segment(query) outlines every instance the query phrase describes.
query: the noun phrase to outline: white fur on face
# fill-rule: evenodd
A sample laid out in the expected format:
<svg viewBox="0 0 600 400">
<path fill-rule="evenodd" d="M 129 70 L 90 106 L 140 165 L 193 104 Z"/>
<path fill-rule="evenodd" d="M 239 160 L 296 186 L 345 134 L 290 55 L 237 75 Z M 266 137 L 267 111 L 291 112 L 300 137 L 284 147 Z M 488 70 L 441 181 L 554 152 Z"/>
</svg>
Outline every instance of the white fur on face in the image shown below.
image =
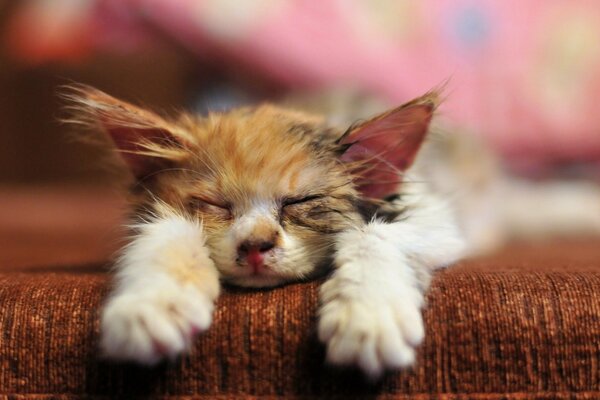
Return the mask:
<svg viewBox="0 0 600 400">
<path fill-rule="evenodd" d="M 217 237 L 209 238 L 208 241 L 213 259 L 224 280 L 239 286 L 254 287 L 265 287 L 274 286 L 304 278 L 312 273 L 321 259 L 319 249 L 311 249 L 309 245 L 290 234 L 283 228 L 278 220 L 278 211 L 275 202 L 261 201 L 255 201 L 249 210 L 235 220 L 226 232 Z M 238 249 L 242 243 L 255 235 L 258 228 L 262 231 L 267 228 L 277 235 L 277 242 L 274 248 L 265 253 L 264 270 L 259 274 L 255 274 L 252 269 L 244 259 L 238 257 Z"/>
</svg>

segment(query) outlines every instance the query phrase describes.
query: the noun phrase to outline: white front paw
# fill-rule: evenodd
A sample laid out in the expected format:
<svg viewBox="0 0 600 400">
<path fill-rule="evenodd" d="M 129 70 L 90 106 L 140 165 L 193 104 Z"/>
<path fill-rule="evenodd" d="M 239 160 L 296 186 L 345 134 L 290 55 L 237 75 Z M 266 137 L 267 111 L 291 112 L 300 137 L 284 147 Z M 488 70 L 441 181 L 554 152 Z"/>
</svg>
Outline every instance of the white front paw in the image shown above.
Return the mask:
<svg viewBox="0 0 600 400">
<path fill-rule="evenodd" d="M 357 365 L 371 378 L 378 378 L 385 369 L 395 369 L 412 365 L 415 359 L 415 348 L 423 341 L 424 329 L 420 309 L 422 298 L 415 289 L 409 288 L 402 294 L 401 289 L 396 293 L 379 293 L 375 291 L 363 291 L 359 285 L 346 282 L 333 276 L 321 289 L 321 298 L 322 304 L 318 329 L 320 340 L 327 345 L 327 362 L 338 365 Z"/>
<path fill-rule="evenodd" d="M 164 281 L 159 285 L 138 290 L 130 289 L 111 298 L 104 308 L 101 319 L 101 348 L 106 357 L 117 360 L 133 361 L 148 365 L 154 364 L 165 358 L 172 359 L 189 348 L 195 335 L 209 327 L 212 319 L 213 299 L 190 285 L 186 286 Z"/>
</svg>

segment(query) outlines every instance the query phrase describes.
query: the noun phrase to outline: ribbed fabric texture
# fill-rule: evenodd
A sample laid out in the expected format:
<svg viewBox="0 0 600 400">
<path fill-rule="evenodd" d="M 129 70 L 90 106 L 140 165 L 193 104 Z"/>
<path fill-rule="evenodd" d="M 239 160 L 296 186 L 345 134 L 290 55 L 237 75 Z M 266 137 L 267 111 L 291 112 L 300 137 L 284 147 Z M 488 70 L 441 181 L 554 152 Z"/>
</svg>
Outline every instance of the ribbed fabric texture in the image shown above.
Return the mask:
<svg viewBox="0 0 600 400">
<path fill-rule="evenodd" d="M 324 365 L 324 349 L 316 337 L 317 282 L 291 285 L 273 290 L 247 291 L 228 289 L 218 302 L 213 327 L 199 338 L 190 356 L 149 369 L 131 365 L 117 365 L 100 360 L 98 349 L 98 313 L 109 284 L 107 268 L 95 266 L 4 269 L 0 271 L 0 398 L 30 399 L 92 397 L 117 397 L 152 396 L 160 398 L 183 396 L 208 399 L 253 398 L 345 398 L 350 396 L 386 399 L 600 399 L 600 249 L 600 242 L 589 242 L 556 246 L 542 246 L 527 250 L 515 248 L 486 259 L 463 262 L 453 268 L 436 273 L 425 312 L 426 339 L 419 351 L 416 367 L 411 370 L 387 374 L 379 383 L 369 384 L 355 371 L 334 369 Z"/>
</svg>

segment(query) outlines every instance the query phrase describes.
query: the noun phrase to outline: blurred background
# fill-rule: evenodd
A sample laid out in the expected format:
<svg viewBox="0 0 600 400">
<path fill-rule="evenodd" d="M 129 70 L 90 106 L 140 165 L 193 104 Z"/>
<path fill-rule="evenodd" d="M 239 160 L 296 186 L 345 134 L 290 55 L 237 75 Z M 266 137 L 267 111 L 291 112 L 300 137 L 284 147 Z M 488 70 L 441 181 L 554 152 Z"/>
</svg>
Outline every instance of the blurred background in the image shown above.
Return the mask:
<svg viewBox="0 0 600 400">
<path fill-rule="evenodd" d="M 447 126 L 482 137 L 502 156 L 509 169 L 534 177 L 557 176 L 600 177 L 600 5 L 597 1 L 441 0 L 364 0 L 257 0 L 250 2 L 227 0 L 0 0 L 0 256 L 12 263 L 20 263 L 16 249 L 26 254 L 33 230 L 45 226 L 38 236 L 47 242 L 48 232 L 63 228 L 62 242 L 67 237 L 85 238 L 84 230 L 101 231 L 99 223 L 107 229 L 120 217 L 113 206 L 120 203 L 119 196 L 103 188 L 113 179 L 98 165 L 99 150 L 72 140 L 72 128 L 60 125 L 61 105 L 56 93 L 60 86 L 74 81 L 92 85 L 118 97 L 169 112 L 184 108 L 202 111 L 256 100 L 275 98 L 296 90 L 315 90 L 331 87 L 351 87 L 399 104 L 448 81 L 441 117 Z M 97 248 L 97 232 L 74 258 L 51 242 L 38 262 L 95 259 L 112 245 Z"/>
</svg>

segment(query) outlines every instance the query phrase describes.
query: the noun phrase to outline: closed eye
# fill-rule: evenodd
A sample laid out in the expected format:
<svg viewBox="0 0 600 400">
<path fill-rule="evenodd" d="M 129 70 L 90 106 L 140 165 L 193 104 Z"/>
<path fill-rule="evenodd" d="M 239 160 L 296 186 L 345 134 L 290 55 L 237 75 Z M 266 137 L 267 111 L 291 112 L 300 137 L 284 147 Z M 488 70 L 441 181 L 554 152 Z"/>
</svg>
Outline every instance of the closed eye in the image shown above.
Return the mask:
<svg viewBox="0 0 600 400">
<path fill-rule="evenodd" d="M 188 203 L 191 208 L 199 211 L 210 212 L 217 214 L 228 219 L 231 215 L 231 205 L 203 197 L 197 196 L 191 196 Z"/>
<path fill-rule="evenodd" d="M 322 198 L 326 196 L 319 194 L 314 194 L 316 195 L 311 195 L 303 197 L 289 198 L 284 199 L 282 202 L 282 207 L 284 207 L 299 204 L 308 202 L 314 200 L 322 199 Z"/>
</svg>

